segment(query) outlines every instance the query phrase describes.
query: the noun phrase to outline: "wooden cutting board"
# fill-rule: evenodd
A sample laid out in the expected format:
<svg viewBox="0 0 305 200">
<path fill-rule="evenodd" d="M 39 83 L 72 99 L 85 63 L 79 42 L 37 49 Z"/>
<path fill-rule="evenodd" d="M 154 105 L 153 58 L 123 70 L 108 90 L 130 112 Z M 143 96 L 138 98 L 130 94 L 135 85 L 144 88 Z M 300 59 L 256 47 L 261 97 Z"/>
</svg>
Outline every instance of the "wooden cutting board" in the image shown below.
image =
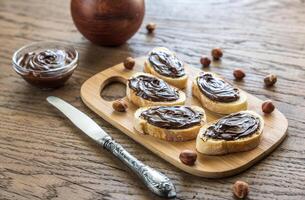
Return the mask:
<svg viewBox="0 0 305 200">
<path fill-rule="evenodd" d="M 165 160 L 179 168 L 191 174 L 204 177 L 213 178 L 217 178 L 224 177 L 236 174 L 248 168 L 261 159 L 270 153 L 282 142 L 286 135 L 288 124 L 286 117 L 276 109 L 271 115 L 264 115 L 261 110 L 261 100 L 252 95 L 247 93 L 248 97 L 248 110 L 253 110 L 262 115 L 265 121 L 265 125 L 261 143 L 258 147 L 251 151 L 231 154 L 220 156 L 208 156 L 198 153 L 198 157 L 194 166 L 187 166 L 180 162 L 179 157 L 180 152 L 185 149 L 190 149 L 195 150 L 195 140 L 187 142 L 169 142 L 157 139 L 151 136 L 139 134 L 133 127 L 134 112 L 137 109 L 131 102 L 126 113 L 119 113 L 112 110 L 112 101 L 106 101 L 100 95 L 103 88 L 111 82 L 117 81 L 125 83 L 130 76 L 136 72 L 143 71 L 144 59 L 146 58 L 141 57 L 136 59 L 136 67 L 132 70 L 126 70 L 121 63 L 105 70 L 93 76 L 84 83 L 81 88 L 81 96 L 84 103 L 91 109 L 115 127 Z M 200 105 L 196 98 L 192 97 L 191 88 L 191 81 L 201 70 L 189 66 L 186 70 L 189 76 L 188 85 L 185 91 L 187 98 L 186 105 Z M 208 122 L 215 120 L 222 117 L 205 109 Z"/>
</svg>

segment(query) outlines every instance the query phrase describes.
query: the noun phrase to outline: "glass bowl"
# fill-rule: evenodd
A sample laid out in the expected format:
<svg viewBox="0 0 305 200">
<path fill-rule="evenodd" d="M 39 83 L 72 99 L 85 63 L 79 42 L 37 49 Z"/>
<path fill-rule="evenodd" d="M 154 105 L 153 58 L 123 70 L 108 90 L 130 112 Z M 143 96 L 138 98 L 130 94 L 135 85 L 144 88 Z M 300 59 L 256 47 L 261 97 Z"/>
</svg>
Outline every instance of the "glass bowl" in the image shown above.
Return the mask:
<svg viewBox="0 0 305 200">
<path fill-rule="evenodd" d="M 52 88 L 56 88 L 64 85 L 66 81 L 70 78 L 78 64 L 78 52 L 70 45 L 58 42 L 36 42 L 38 43 L 33 43 L 22 47 L 13 54 L 12 60 L 12 64 L 13 68 L 16 72 L 18 74 L 25 80 L 29 83 L 40 88 L 46 88 L 44 89 Z M 36 69 L 27 67 L 22 65 L 21 60 L 27 54 L 34 52 L 37 53 L 42 52 L 48 50 L 60 50 L 71 53 L 69 55 L 73 56 L 71 62 L 55 68 L 41 69 Z"/>
</svg>

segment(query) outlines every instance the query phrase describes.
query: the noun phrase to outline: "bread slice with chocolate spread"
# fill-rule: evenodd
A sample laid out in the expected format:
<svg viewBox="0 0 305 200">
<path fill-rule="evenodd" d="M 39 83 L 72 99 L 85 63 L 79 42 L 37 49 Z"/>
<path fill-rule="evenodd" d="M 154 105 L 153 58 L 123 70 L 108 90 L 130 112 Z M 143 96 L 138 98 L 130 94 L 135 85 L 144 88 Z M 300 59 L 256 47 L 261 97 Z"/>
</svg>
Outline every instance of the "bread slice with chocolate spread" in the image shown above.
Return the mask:
<svg viewBox="0 0 305 200">
<path fill-rule="evenodd" d="M 128 79 L 126 93 L 128 100 L 134 104 L 139 107 L 143 107 L 161 105 L 165 106 L 180 105 L 184 105 L 186 97 L 184 92 L 170 85 L 163 80 L 152 75 L 147 73 L 138 72 Z"/>
<path fill-rule="evenodd" d="M 221 114 L 228 114 L 236 112 L 247 109 L 247 98 L 246 93 L 233 86 L 215 74 L 210 72 L 203 72 L 194 78 L 192 86 L 192 94 L 199 100 L 203 107 L 208 109 L 213 112 Z"/>
<path fill-rule="evenodd" d="M 202 126 L 206 121 L 206 117 L 205 113 L 203 109 L 197 106 L 154 106 L 152 107 L 144 107 L 140 108 L 135 112 L 134 117 L 134 128 L 139 132 L 143 134 L 148 134 L 152 136 L 163 140 L 177 142 L 190 140 L 195 139 L 199 131 Z"/>
<path fill-rule="evenodd" d="M 182 89 L 186 87 L 187 83 L 187 79 L 188 77 L 186 73 L 184 68 L 185 64 L 179 59 L 177 57 L 175 53 L 164 47 L 157 47 L 150 51 L 146 60 L 144 64 L 144 72 L 152 74 L 162 79 L 168 83 L 178 88 Z"/>
<path fill-rule="evenodd" d="M 259 145 L 264 127 L 264 121 L 262 117 L 258 114 L 253 111 L 240 111 L 240 112 L 231 114 L 220 119 L 214 122 L 206 124 L 201 128 L 196 140 L 196 148 L 198 152 L 208 155 L 220 155 L 237 152 L 247 151 L 251 150 L 255 148 Z"/>
</svg>

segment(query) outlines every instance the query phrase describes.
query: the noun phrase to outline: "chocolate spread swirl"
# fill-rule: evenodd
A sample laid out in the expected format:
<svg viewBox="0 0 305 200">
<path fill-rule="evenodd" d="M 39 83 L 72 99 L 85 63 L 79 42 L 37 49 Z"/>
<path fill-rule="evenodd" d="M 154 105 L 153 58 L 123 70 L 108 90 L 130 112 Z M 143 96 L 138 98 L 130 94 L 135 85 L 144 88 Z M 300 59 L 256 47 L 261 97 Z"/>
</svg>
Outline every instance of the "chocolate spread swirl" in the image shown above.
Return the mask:
<svg viewBox="0 0 305 200">
<path fill-rule="evenodd" d="M 54 50 L 48 49 L 43 51 L 37 52 L 31 52 L 27 53 L 21 57 L 18 61 L 18 64 L 22 67 L 26 68 L 27 69 L 38 71 L 46 71 L 58 68 L 60 68 L 64 67 L 72 62 L 75 57 L 75 56 L 72 52 L 68 52 L 64 50 L 52 49 Z"/>
<path fill-rule="evenodd" d="M 203 135 L 209 138 L 217 139 L 230 140 L 235 140 L 249 136 L 256 132 L 259 129 L 260 125 L 260 120 L 255 116 L 248 113 L 235 113 L 222 118 L 218 121 L 218 122 L 208 128 L 207 129 Z"/>
<path fill-rule="evenodd" d="M 209 73 L 204 73 L 197 77 L 197 83 L 201 91 L 205 96 L 214 101 L 223 102 L 232 102 L 237 100 L 240 98 L 239 91 L 239 90 L 223 80 L 217 77 L 216 77 Z"/>
<path fill-rule="evenodd" d="M 178 59 L 173 53 L 163 50 L 157 49 L 159 50 L 153 50 L 149 55 L 148 59 L 155 71 L 162 75 L 169 77 L 176 78 L 181 77 L 185 75 L 184 65 L 183 62 Z"/>
<path fill-rule="evenodd" d="M 149 109 L 142 112 L 140 116 L 141 117 L 148 121 L 148 123 L 161 128 L 170 129 L 183 129 L 191 127 L 196 125 L 200 125 L 202 116 L 203 116 L 203 113 L 196 111 L 190 107 L 184 106 L 160 106 L 156 107 L 153 107 Z"/>
<path fill-rule="evenodd" d="M 141 76 L 134 77 L 128 80 L 129 87 L 136 92 L 136 95 L 141 97 L 147 100 L 156 102 L 163 101 L 161 102 L 168 101 L 174 101 L 179 99 L 179 94 L 177 90 L 171 87 L 164 81 L 160 79 L 154 77 L 143 75 L 139 75 Z"/>
</svg>

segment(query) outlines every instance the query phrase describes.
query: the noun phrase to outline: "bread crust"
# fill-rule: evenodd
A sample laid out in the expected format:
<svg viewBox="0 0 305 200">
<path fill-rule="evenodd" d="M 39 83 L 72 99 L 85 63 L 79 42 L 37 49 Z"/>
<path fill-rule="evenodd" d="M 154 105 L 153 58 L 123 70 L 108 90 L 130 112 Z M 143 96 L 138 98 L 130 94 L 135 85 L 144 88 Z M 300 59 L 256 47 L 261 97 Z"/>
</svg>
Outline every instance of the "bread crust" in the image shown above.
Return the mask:
<svg viewBox="0 0 305 200">
<path fill-rule="evenodd" d="M 143 98 L 139 96 L 137 96 L 135 91 L 129 88 L 128 84 L 127 83 L 126 91 L 126 95 L 129 101 L 136 105 L 136 106 L 141 107 L 158 106 L 156 105 L 163 106 L 167 106 L 180 105 L 184 105 L 186 98 L 186 96 L 184 92 L 180 90 L 178 90 L 179 95 L 179 99 L 178 99 L 174 101 L 160 102 L 150 101 Z M 145 73 L 140 72 L 136 73 L 130 78 L 138 76 L 143 75 L 154 77 L 153 75 Z"/>
<path fill-rule="evenodd" d="M 176 88 L 183 89 L 187 86 L 187 82 L 188 76 L 185 74 L 184 76 L 175 78 L 165 76 L 160 74 L 156 71 L 155 70 L 151 64 L 148 60 L 147 58 L 144 63 L 144 72 L 149 73 L 157 77 L 162 79 L 167 82 L 167 83 L 176 87 Z M 164 47 L 158 47 L 153 49 L 154 50 L 159 49 L 171 52 L 171 53 L 175 54 L 176 53 L 172 52 L 166 48 Z"/>
<path fill-rule="evenodd" d="M 208 138 L 202 135 L 210 125 L 215 123 L 217 122 L 210 123 L 203 126 L 200 130 L 196 140 L 196 148 L 198 152 L 208 155 L 222 155 L 230 153 L 247 151 L 251 150 L 255 148 L 259 145 L 263 131 L 264 125 L 264 121 L 262 117 L 253 111 L 241 111 L 241 113 L 249 113 L 258 117 L 260 121 L 260 126 L 258 130 L 253 134 L 252 135 L 247 137 L 229 141 L 218 139 Z"/>
<path fill-rule="evenodd" d="M 197 106 L 190 106 L 195 110 L 203 113 L 202 119 L 200 125 L 198 125 L 184 129 L 166 129 L 155 126 L 149 123 L 144 119 L 140 117 L 141 113 L 152 107 L 144 107 L 140 108 L 135 112 L 134 117 L 134 127 L 139 133 L 143 134 L 147 134 L 160 139 L 172 142 L 179 142 L 191 140 L 195 139 L 200 129 L 206 122 L 206 117 L 205 113 L 203 109 Z"/>
<path fill-rule="evenodd" d="M 231 102 L 225 103 L 227 102 L 220 102 L 214 101 L 205 96 L 201 91 L 196 80 L 198 76 L 197 75 L 193 81 L 192 88 L 192 93 L 200 102 L 202 106 L 213 112 L 221 114 L 228 114 L 241 111 L 242 110 L 246 110 L 247 108 L 247 97 L 246 93 L 240 90 L 240 97 L 237 101 Z M 218 76 L 212 73 L 210 73 L 214 76 L 219 77 Z"/>
</svg>

